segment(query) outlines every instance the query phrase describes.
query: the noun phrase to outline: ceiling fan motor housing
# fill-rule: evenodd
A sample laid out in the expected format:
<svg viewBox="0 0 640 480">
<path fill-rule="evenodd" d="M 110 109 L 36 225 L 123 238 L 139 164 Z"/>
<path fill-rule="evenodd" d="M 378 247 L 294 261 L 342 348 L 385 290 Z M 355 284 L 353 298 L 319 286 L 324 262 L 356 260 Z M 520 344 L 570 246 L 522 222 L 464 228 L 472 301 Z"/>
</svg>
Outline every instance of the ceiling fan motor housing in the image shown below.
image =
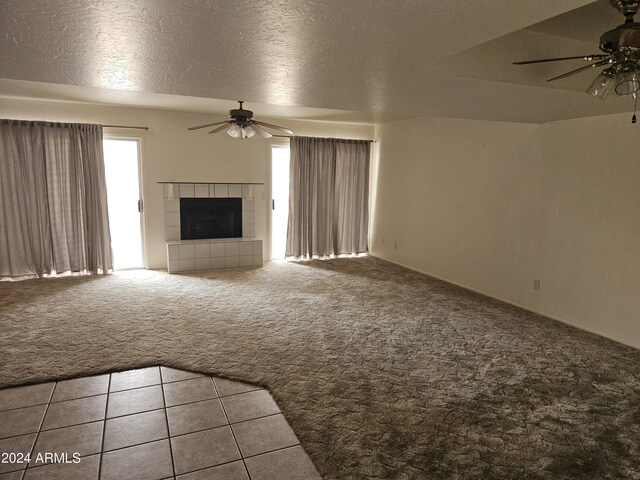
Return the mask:
<svg viewBox="0 0 640 480">
<path fill-rule="evenodd" d="M 605 32 L 600 39 L 600 49 L 607 53 L 613 53 L 621 49 L 640 49 L 640 23 L 634 22 L 623 24 L 610 31 Z"/>
<path fill-rule="evenodd" d="M 251 111 L 240 108 L 238 109 L 233 109 L 229 111 L 229 117 L 234 120 L 238 124 L 244 126 L 251 125 L 251 120 L 253 116 L 253 112 Z"/>
<path fill-rule="evenodd" d="M 640 49 L 640 23 L 634 22 L 634 18 L 640 6 L 640 0 L 610 0 L 611 5 L 622 13 L 625 17 L 625 23 L 603 34 L 600 39 L 600 49 L 607 53 L 613 53 L 622 49 Z M 631 52 L 622 52 L 625 53 L 633 53 Z"/>
</svg>

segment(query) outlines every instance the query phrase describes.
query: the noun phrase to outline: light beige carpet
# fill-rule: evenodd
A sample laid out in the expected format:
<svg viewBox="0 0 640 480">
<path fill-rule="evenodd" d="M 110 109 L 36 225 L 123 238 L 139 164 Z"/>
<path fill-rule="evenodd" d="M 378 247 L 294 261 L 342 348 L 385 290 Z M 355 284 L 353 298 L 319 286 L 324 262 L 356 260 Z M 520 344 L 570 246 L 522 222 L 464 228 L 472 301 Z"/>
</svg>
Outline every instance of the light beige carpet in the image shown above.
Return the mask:
<svg viewBox="0 0 640 480">
<path fill-rule="evenodd" d="M 0 386 L 7 386 L 159 364 L 257 383 L 269 388 L 321 473 L 328 479 L 545 478 L 640 478 L 640 352 L 633 349 L 449 285 L 372 257 L 303 263 L 275 263 L 260 269 L 183 275 L 149 272 L 117 274 L 112 276 L 53 279 L 0 284 Z"/>
</svg>

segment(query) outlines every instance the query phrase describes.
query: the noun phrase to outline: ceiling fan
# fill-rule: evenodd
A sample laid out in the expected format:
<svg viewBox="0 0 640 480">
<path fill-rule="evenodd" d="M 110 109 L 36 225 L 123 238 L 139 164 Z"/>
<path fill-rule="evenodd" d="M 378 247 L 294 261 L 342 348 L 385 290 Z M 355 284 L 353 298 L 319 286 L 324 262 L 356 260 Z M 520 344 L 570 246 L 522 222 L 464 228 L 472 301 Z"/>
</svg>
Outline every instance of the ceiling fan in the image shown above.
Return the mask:
<svg viewBox="0 0 640 480">
<path fill-rule="evenodd" d="M 229 120 L 228 120 L 190 127 L 187 130 L 196 130 L 214 126 L 218 126 L 207 133 L 217 133 L 225 129 L 230 136 L 236 138 L 250 138 L 257 134 L 259 136 L 263 138 L 268 138 L 273 136 L 266 128 L 283 132 L 289 135 L 293 135 L 293 131 L 287 128 L 271 124 L 253 119 L 253 112 L 242 108 L 244 101 L 238 101 L 240 108 L 229 110 Z"/>
<path fill-rule="evenodd" d="M 613 89 L 617 95 L 633 95 L 637 102 L 637 93 L 640 88 L 640 23 L 634 21 L 634 17 L 638 11 L 640 4 L 640 0 L 610 0 L 611 5 L 622 13 L 625 18 L 625 22 L 614 29 L 606 32 L 601 36 L 599 48 L 603 53 L 581 56 L 552 58 L 514 62 L 515 65 L 522 65 L 579 59 L 594 62 L 587 65 L 546 80 L 549 82 L 561 79 L 594 68 L 605 67 L 585 91 L 591 95 L 604 100 Z M 636 120 L 635 112 L 632 121 L 634 124 Z"/>
</svg>

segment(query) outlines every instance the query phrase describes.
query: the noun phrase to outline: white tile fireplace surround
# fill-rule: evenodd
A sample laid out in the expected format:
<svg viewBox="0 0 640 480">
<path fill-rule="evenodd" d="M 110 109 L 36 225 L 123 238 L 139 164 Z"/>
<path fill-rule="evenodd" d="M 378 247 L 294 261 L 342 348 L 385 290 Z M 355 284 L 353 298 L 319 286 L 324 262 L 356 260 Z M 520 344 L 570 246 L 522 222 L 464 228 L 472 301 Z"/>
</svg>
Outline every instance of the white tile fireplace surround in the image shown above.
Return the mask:
<svg viewBox="0 0 640 480">
<path fill-rule="evenodd" d="M 198 270 L 262 266 L 262 240 L 255 238 L 255 201 L 253 193 L 254 184 L 231 183 L 163 183 L 165 235 L 167 254 L 167 268 L 170 273 Z M 242 198 L 242 238 L 205 239 L 197 240 L 181 240 L 180 235 L 180 198 Z"/>
</svg>

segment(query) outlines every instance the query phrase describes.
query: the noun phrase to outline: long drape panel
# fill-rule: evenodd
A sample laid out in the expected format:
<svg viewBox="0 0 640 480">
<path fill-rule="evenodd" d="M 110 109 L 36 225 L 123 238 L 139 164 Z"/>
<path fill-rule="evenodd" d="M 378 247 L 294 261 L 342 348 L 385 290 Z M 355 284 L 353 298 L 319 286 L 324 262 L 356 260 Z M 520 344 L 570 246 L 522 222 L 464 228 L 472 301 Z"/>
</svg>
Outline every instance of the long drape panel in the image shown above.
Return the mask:
<svg viewBox="0 0 640 480">
<path fill-rule="evenodd" d="M 339 255 L 363 253 L 367 251 L 368 223 L 369 142 L 365 141 L 304 137 L 291 137 L 290 193 L 288 230 L 285 256 L 289 258 L 326 258 Z"/>
<path fill-rule="evenodd" d="M 339 142 L 336 146 L 336 164 L 334 214 L 334 252 L 336 255 L 367 252 L 368 248 L 369 198 L 369 158 L 370 146 L 368 142 Z"/>
<path fill-rule="evenodd" d="M 72 272 L 85 273 L 108 273 L 113 264 L 108 219 L 101 125 L 63 124 L 2 120 L 0 124 L 0 278 L 25 278 L 45 276 L 54 273 Z"/>
</svg>

